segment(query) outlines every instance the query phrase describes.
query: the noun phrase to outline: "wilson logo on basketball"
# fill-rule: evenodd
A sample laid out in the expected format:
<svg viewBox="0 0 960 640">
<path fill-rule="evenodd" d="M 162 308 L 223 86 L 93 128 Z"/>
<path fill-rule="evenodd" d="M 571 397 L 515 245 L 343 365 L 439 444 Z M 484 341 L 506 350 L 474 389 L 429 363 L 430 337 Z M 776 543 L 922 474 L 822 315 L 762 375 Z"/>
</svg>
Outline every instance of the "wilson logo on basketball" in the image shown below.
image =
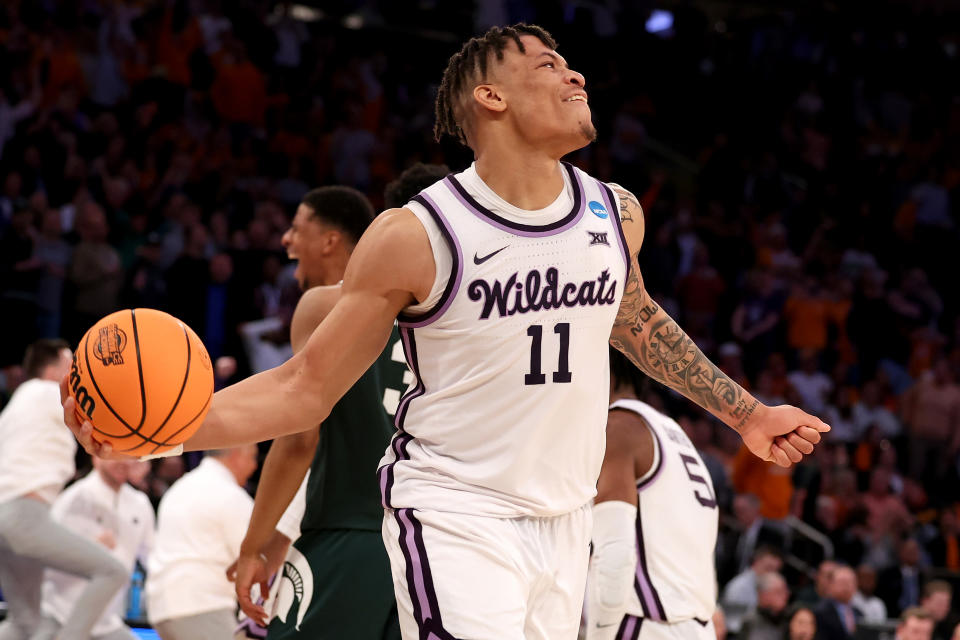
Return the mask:
<svg viewBox="0 0 960 640">
<path fill-rule="evenodd" d="M 93 349 L 93 354 L 97 358 L 106 366 L 123 364 L 122 352 L 127 344 L 127 338 L 125 333 L 116 323 L 106 326 L 100 327 L 98 333 L 98 340 Z"/>
<path fill-rule="evenodd" d="M 95 400 L 90 395 L 85 387 L 80 384 L 81 380 L 81 374 L 76 354 L 72 362 L 69 384 L 76 402 L 77 408 L 81 410 L 88 418 L 92 419 L 96 406 Z"/>
</svg>

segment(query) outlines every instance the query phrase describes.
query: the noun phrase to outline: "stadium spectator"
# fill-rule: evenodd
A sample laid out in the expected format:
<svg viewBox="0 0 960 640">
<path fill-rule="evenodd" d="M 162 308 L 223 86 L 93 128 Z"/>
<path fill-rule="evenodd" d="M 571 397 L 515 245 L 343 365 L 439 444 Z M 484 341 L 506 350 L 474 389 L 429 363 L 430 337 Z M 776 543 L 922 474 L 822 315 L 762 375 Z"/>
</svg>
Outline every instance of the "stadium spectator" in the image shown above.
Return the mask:
<svg viewBox="0 0 960 640">
<path fill-rule="evenodd" d="M 898 616 L 904 611 L 919 604 L 923 574 L 920 564 L 921 559 L 919 545 L 915 539 L 907 538 L 900 541 L 897 551 L 898 564 L 880 573 L 877 594 L 884 602 L 887 608 L 888 615 Z"/>
<path fill-rule="evenodd" d="M 947 640 L 950 630 L 954 626 L 948 618 L 956 618 L 950 615 L 953 593 L 953 589 L 949 582 L 941 580 L 932 580 L 924 585 L 919 607 L 927 613 L 934 622 L 934 631 L 933 636 L 935 640 Z"/>
<path fill-rule="evenodd" d="M 758 582 L 761 576 L 771 573 L 779 572 L 782 566 L 781 556 L 773 549 L 769 547 L 761 547 L 755 551 L 751 565 L 728 582 L 722 593 L 720 600 L 724 610 L 728 629 L 731 633 L 738 634 L 741 630 L 744 619 L 756 609 L 757 605 Z"/>
<path fill-rule="evenodd" d="M 58 384 L 70 370 L 72 352 L 64 341 L 46 339 L 30 345 L 23 365 L 29 380 L 19 386 L 0 415 L 0 585 L 7 603 L 7 617 L 0 625 L 0 637 L 16 639 L 31 638 L 40 624 L 41 589 L 45 568 L 57 568 L 88 580 L 72 605 L 64 611 L 59 638 L 65 640 L 86 640 L 101 614 L 129 577 L 125 567 L 100 545 L 65 528 L 51 517 L 51 504 L 74 472 L 76 444 L 73 438 L 65 436 Z"/>
<path fill-rule="evenodd" d="M 742 640 L 779 640 L 783 637 L 787 621 L 786 612 L 790 594 L 789 589 L 783 576 L 775 572 L 771 572 L 758 577 L 757 582 L 757 609 L 745 617 L 738 638 Z"/>
<path fill-rule="evenodd" d="M 854 609 L 860 613 L 862 621 L 867 624 L 883 624 L 887 619 L 886 605 L 875 594 L 877 586 L 877 572 L 873 566 L 866 564 L 861 564 L 856 570 L 858 589 L 851 602 Z"/>
<path fill-rule="evenodd" d="M 829 586 L 827 591 L 828 597 L 820 602 L 815 609 L 817 624 L 817 637 L 823 640 L 852 640 L 856 632 L 858 614 L 853 606 L 852 601 L 857 589 L 857 580 L 855 572 L 849 566 L 839 565 L 832 571 Z"/>
<path fill-rule="evenodd" d="M 51 509 L 51 517 L 65 527 L 106 547 L 124 567 L 129 578 L 137 561 L 145 563 L 153 541 L 155 522 L 154 511 L 146 495 L 128 484 L 133 468 L 141 463 L 135 460 L 113 461 L 94 459 L 94 470 L 60 494 Z M 45 576 L 42 598 L 43 619 L 34 638 L 40 640 L 55 639 L 77 600 L 81 596 L 86 583 L 84 579 L 56 570 L 48 570 Z M 91 637 L 97 640 L 129 640 L 134 633 L 124 624 L 126 593 L 118 592 L 92 628 Z"/>
<path fill-rule="evenodd" d="M 932 640 L 933 635 L 934 623 L 932 619 L 928 613 L 919 607 L 911 607 L 904 610 L 900 616 L 899 622 L 896 628 L 896 640 Z"/>
<path fill-rule="evenodd" d="M 787 640 L 815 640 L 817 632 L 817 624 L 815 615 L 813 611 L 805 606 L 795 606 L 791 611 L 788 617 Z"/>
<path fill-rule="evenodd" d="M 252 511 L 253 500 L 243 488 L 257 467 L 257 449 L 254 444 L 236 448 L 209 452 L 197 468 L 186 474 L 167 490 L 159 504 L 154 548 L 148 560 L 146 588 L 147 610 L 150 621 L 164 640 L 189 640 L 202 637 L 212 640 L 231 640 L 236 626 L 236 598 L 233 586 L 227 579 L 225 571 L 237 555 Z"/>
</svg>

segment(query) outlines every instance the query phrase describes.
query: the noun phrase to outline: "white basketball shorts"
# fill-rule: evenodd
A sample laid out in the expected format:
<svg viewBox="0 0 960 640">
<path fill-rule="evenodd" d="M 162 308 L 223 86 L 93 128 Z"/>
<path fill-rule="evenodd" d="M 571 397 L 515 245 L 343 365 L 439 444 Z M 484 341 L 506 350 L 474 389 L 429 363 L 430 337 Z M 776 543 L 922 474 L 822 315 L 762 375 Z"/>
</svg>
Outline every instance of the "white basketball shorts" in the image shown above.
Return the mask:
<svg viewBox="0 0 960 640">
<path fill-rule="evenodd" d="M 525 517 L 509 519 L 410 509 L 386 509 L 382 531 L 390 560 L 403 640 L 577 640 L 586 580 L 592 519 L 589 505 L 568 514 L 544 518 Z"/>
<path fill-rule="evenodd" d="M 712 620 L 703 621 L 695 619 L 690 619 L 672 623 L 659 622 L 630 615 L 625 615 L 621 623 L 607 628 L 599 628 L 588 626 L 587 640 L 716 640 L 716 633 Z"/>
</svg>

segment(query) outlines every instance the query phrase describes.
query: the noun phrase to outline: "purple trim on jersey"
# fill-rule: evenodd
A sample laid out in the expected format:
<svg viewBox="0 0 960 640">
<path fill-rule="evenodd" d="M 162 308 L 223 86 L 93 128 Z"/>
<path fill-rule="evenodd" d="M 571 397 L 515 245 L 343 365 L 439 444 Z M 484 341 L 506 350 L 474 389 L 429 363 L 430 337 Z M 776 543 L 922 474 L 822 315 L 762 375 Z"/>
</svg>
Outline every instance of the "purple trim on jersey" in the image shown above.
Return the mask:
<svg viewBox="0 0 960 640">
<path fill-rule="evenodd" d="M 643 618 L 630 615 L 625 615 L 617 632 L 616 640 L 638 640 L 643 621 Z"/>
<path fill-rule="evenodd" d="M 650 619 L 661 622 L 666 622 L 666 616 L 657 591 L 653 584 L 648 571 L 640 512 L 639 507 L 636 523 L 636 534 L 637 538 L 638 562 L 635 578 L 635 585 L 645 616 Z"/>
<path fill-rule="evenodd" d="M 410 403 L 413 399 L 422 395 L 425 393 L 425 387 L 419 372 L 418 361 L 414 331 L 412 328 L 401 326 L 399 330 L 407 362 L 411 371 L 417 380 L 417 385 L 406 393 L 400 400 L 395 416 L 395 425 L 397 429 L 402 431 L 407 410 Z"/>
<path fill-rule="evenodd" d="M 577 224 L 584 214 L 586 201 L 582 182 L 579 173 L 568 163 L 562 162 L 563 167 L 569 174 L 574 191 L 573 206 L 570 212 L 561 219 L 546 225 L 530 225 L 513 222 L 494 213 L 475 200 L 452 174 L 443 181 L 459 202 L 478 217 L 492 226 L 515 235 L 526 237 L 542 237 L 554 235 L 567 230 Z"/>
<path fill-rule="evenodd" d="M 394 513 L 400 528 L 399 542 L 406 564 L 406 580 L 413 607 L 414 617 L 420 631 L 420 637 L 426 640 L 455 640 L 454 636 L 444 629 L 430 567 L 424 544 L 422 524 L 416 519 L 413 508 L 397 509 Z"/>
<path fill-rule="evenodd" d="M 434 220 L 450 248 L 453 262 L 450 276 L 441 297 L 434 306 L 423 314 L 411 315 L 403 313 L 398 315 L 398 323 L 400 327 L 422 327 L 435 321 L 449 308 L 461 283 L 463 272 L 463 259 L 461 246 L 449 223 L 440 211 L 433 199 L 425 193 L 421 193 L 411 199 L 425 208 Z"/>
<path fill-rule="evenodd" d="M 604 196 L 607 205 L 610 212 L 610 217 L 615 228 L 617 241 L 626 265 L 626 271 L 624 280 L 625 284 L 631 268 L 631 259 L 629 250 L 622 227 L 622 222 L 619 215 L 619 209 L 614 206 L 615 199 L 613 191 L 607 184 L 598 181 Z"/>
<path fill-rule="evenodd" d="M 665 460 L 665 451 L 661 441 L 656 431 L 643 416 L 634 411 L 647 425 L 649 431 L 653 437 L 655 445 L 659 453 L 657 462 L 657 466 L 654 472 L 636 484 L 638 493 L 650 487 L 658 478 L 664 466 Z M 626 407 L 617 407 L 621 409 Z"/>
<path fill-rule="evenodd" d="M 392 507 L 391 500 L 394 481 L 394 467 L 398 462 L 409 459 L 407 448 L 414 437 L 404 431 L 403 426 L 408 407 L 411 401 L 425 393 L 425 388 L 419 372 L 415 338 L 413 329 L 400 326 L 399 331 L 407 363 L 417 382 L 416 386 L 408 390 L 400 400 L 395 416 L 394 423 L 399 432 L 394 437 L 390 445 L 394 453 L 394 461 L 383 466 L 378 469 L 381 491 L 382 505 L 386 508 Z"/>
<path fill-rule="evenodd" d="M 394 454 L 394 461 L 381 467 L 378 470 L 381 490 L 382 504 L 386 509 L 391 506 L 392 489 L 394 482 L 394 465 L 401 460 L 409 459 L 407 452 L 408 443 L 414 439 L 410 434 L 401 431 L 396 434 L 392 440 L 390 446 L 393 450 Z"/>
</svg>

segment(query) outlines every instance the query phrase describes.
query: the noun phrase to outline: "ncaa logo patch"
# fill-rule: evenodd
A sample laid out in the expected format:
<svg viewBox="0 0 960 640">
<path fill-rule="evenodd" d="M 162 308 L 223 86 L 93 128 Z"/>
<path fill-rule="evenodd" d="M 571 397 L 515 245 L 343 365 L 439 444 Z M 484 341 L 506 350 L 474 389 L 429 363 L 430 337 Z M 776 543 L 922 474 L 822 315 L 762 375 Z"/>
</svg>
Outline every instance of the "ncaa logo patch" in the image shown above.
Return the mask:
<svg viewBox="0 0 960 640">
<path fill-rule="evenodd" d="M 589 208 L 593 214 L 602 219 L 606 219 L 608 215 L 607 211 L 604 205 L 597 201 L 591 201 L 587 204 Z"/>
</svg>

